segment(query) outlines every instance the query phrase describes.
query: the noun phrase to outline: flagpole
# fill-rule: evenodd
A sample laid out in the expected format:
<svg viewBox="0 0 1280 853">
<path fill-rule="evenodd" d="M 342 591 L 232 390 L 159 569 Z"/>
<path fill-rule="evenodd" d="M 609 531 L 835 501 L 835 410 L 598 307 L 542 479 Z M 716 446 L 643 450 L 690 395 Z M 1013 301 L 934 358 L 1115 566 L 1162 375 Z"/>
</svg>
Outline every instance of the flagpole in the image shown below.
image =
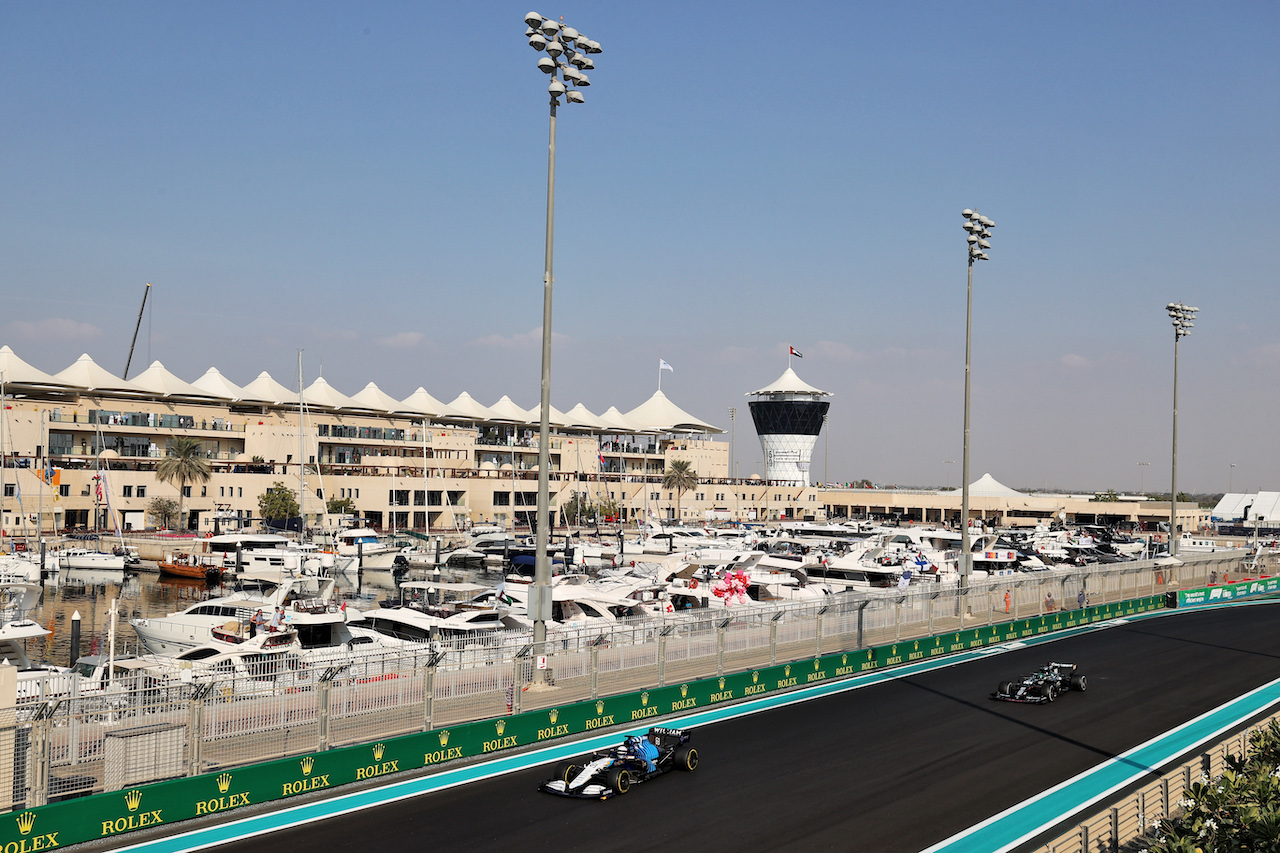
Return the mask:
<svg viewBox="0 0 1280 853">
<path fill-rule="evenodd" d="M 659 369 L 658 378 L 658 390 L 660 393 L 661 389 L 662 369 L 663 360 L 660 355 Z"/>
</svg>

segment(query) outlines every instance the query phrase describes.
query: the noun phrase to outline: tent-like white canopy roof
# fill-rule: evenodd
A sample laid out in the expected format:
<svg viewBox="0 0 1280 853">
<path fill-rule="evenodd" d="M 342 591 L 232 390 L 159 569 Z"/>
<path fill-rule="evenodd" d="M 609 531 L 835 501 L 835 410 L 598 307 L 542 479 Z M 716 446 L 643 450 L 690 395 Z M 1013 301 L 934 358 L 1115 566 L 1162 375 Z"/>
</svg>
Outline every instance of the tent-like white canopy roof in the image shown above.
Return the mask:
<svg viewBox="0 0 1280 853">
<path fill-rule="evenodd" d="M 237 401 L 243 398 L 244 390 L 228 380 L 215 368 L 211 367 L 206 373 L 192 383 L 193 386 L 220 398 Z"/>
<path fill-rule="evenodd" d="M 96 364 L 88 354 L 82 354 L 76 362 L 54 376 L 55 380 L 61 384 L 93 391 L 117 391 L 138 392 L 142 390 L 132 383 L 113 375 Z"/>
<path fill-rule="evenodd" d="M 1019 492 L 995 480 L 989 473 L 985 473 L 980 479 L 970 484 L 969 493 L 971 497 L 1027 497 L 1024 493 Z M 960 494 L 962 489 L 954 489 L 953 493 Z"/>
<path fill-rule="evenodd" d="M 452 411 L 450 417 L 457 419 L 476 421 L 490 421 L 494 418 L 487 408 L 474 399 L 468 392 L 464 391 L 456 398 L 448 404 Z"/>
<path fill-rule="evenodd" d="M 530 413 L 513 402 L 509 396 L 505 395 L 488 409 L 491 414 L 490 420 L 513 423 L 527 423 L 530 419 Z"/>
<path fill-rule="evenodd" d="M 429 394 L 423 387 L 419 387 L 414 393 L 400 402 L 395 411 L 405 412 L 424 415 L 430 417 L 445 417 L 455 414 L 451 407 L 441 402 Z"/>
<path fill-rule="evenodd" d="M 289 403 L 298 404 L 298 394 L 285 387 L 273 379 L 268 372 L 264 371 L 254 380 L 242 388 L 243 393 L 242 400 L 257 401 L 276 404 Z"/>
<path fill-rule="evenodd" d="M 180 379 L 165 368 L 161 362 L 156 360 L 147 369 L 130 381 L 140 389 L 164 397 L 187 397 L 210 398 L 219 396 Z"/>
<path fill-rule="evenodd" d="M 350 409 L 357 409 L 364 408 L 360 403 L 334 389 L 323 377 L 318 377 L 311 385 L 304 389 L 303 398 L 306 405 L 337 409 L 343 408 Z"/>
<path fill-rule="evenodd" d="M 598 417 L 601 424 L 606 430 L 617 433 L 630 434 L 645 432 L 645 429 L 634 424 L 613 405 Z"/>
<path fill-rule="evenodd" d="M 18 357 L 8 345 L 0 347 L 0 372 L 3 376 L 6 383 L 11 384 L 60 386 L 65 385 L 53 376 L 33 367 Z"/>
<path fill-rule="evenodd" d="M 362 390 L 349 398 L 364 408 L 372 411 L 389 413 L 400 410 L 401 403 L 385 393 L 373 382 L 369 382 Z"/>
<path fill-rule="evenodd" d="M 568 427 L 599 431 L 607 429 L 598 416 L 590 412 L 583 403 L 579 403 L 564 414 L 563 424 Z"/>
<path fill-rule="evenodd" d="M 723 433 L 724 430 L 704 422 L 685 412 L 673 403 L 659 389 L 649 400 L 625 414 L 625 418 L 643 429 L 661 432 L 706 432 Z"/>
<path fill-rule="evenodd" d="M 553 406 L 549 406 L 549 412 L 548 423 L 552 425 L 561 426 L 565 425 L 566 420 L 565 415 Z M 540 426 L 541 422 L 541 403 L 528 411 L 528 423 Z"/>
<path fill-rule="evenodd" d="M 791 367 L 788 367 L 780 377 L 771 384 L 753 392 L 749 392 L 746 396 L 781 394 L 823 396 L 830 396 L 830 393 L 816 388 L 801 380 Z"/>
<path fill-rule="evenodd" d="M 1280 492 L 1269 492 L 1261 491 L 1256 493 L 1230 493 L 1223 496 L 1212 511 L 1211 518 L 1220 521 L 1235 521 L 1246 525 L 1255 522 L 1263 523 L 1280 521 Z"/>
</svg>

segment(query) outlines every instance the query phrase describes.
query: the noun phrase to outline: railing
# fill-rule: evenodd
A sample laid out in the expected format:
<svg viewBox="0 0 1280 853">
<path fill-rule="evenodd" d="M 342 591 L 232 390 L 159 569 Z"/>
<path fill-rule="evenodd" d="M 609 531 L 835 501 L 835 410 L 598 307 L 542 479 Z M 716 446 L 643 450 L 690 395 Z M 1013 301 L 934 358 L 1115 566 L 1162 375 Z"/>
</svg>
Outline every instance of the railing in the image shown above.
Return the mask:
<svg viewBox="0 0 1280 853">
<path fill-rule="evenodd" d="M 229 420 L 202 418 L 198 421 L 192 416 L 183 416 L 142 412 L 115 413 L 97 412 L 86 414 L 74 412 L 68 414 L 57 411 L 49 411 L 48 422 L 58 424 L 118 426 L 152 428 L 165 428 L 225 432 L 245 432 L 245 424 L 233 424 Z"/>
<path fill-rule="evenodd" d="M 534 649 L 527 634 L 502 633 L 388 650 L 366 646 L 335 649 L 329 658 L 294 667 L 274 660 L 242 667 L 225 676 L 197 675 L 177 686 L 141 671 L 118 680 L 109 688 L 68 676 L 27 687 L 12 724 L 20 782 L 6 806 L 25 807 L 147 780 L 120 777 L 112 762 L 140 746 L 119 740 L 132 731 L 146 732 L 149 766 L 173 775 L 190 775 L 403 734 L 765 666 L 1044 615 L 1052 606 L 1067 609 L 1153 596 L 1172 588 L 1205 586 L 1214 575 L 1239 577 L 1246 558 L 1239 551 L 1186 557 L 1183 565 L 1165 569 L 1152 561 L 986 579 L 962 594 L 956 587 L 935 584 L 835 595 L 807 603 L 759 603 L 727 609 L 708 609 L 549 632 L 546 671 L 534 670 Z M 525 692 L 537 673 L 545 686 Z M 0 719 L 0 743 L 8 735 Z"/>
</svg>

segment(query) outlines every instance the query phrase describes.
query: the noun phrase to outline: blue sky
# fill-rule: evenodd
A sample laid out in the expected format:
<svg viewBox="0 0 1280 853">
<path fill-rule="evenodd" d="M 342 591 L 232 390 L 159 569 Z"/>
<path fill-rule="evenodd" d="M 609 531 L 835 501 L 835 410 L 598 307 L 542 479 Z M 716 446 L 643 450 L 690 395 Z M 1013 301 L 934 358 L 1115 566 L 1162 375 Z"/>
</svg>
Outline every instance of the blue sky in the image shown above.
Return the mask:
<svg viewBox="0 0 1280 853">
<path fill-rule="evenodd" d="M 306 372 L 351 395 L 371 381 L 398 398 L 421 386 L 446 402 L 465 389 L 487 405 L 505 393 L 527 409 L 538 402 L 547 137 L 546 82 L 522 33 L 529 8 L 564 20 L 603 44 L 584 103 L 559 110 L 552 404 L 630 410 L 654 392 L 659 356 L 673 365 L 662 390 L 693 415 L 728 428 L 727 406 L 736 406 L 739 474 L 763 473 L 743 394 L 780 375 L 789 345 L 804 353 L 799 375 L 834 394 L 830 428 L 814 454 L 814 478 L 958 486 L 962 431 L 965 259 L 960 210 L 972 206 L 996 221 L 991 259 L 974 269 L 972 468 L 1016 487 L 1168 489 L 1174 335 L 1163 305 L 1178 299 L 1203 310 L 1180 356 L 1179 486 L 1196 492 L 1280 488 L 1280 456 L 1276 452 L 1280 234 L 1280 7 L 1273 3 L 963 4 L 564 3 L 558 8 L 503 3 L 69 3 L 0 3 L 0 110 L 5 126 L 0 171 L 0 340 L 37 367 L 56 373 L 85 352 L 119 375 L 146 281 L 155 285 L 131 372 L 157 359 L 188 381 L 214 366 L 242 385 L 264 370 L 293 385 L 299 348 Z"/>
</svg>

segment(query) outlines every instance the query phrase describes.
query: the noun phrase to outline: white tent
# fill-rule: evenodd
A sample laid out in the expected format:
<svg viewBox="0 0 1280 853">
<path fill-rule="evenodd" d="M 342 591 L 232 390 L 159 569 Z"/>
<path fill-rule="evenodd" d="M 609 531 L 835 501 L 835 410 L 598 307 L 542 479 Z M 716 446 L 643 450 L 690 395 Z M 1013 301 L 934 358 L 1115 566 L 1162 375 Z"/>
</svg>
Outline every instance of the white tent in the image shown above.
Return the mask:
<svg viewBox="0 0 1280 853">
<path fill-rule="evenodd" d="M 563 424 L 568 427 L 595 431 L 599 431 L 607 429 L 599 417 L 589 411 L 581 402 L 564 414 Z"/>
<path fill-rule="evenodd" d="M 468 392 L 464 391 L 456 398 L 448 404 L 452 411 L 449 417 L 456 419 L 483 422 L 493 420 L 493 416 L 488 409 L 473 398 Z"/>
<path fill-rule="evenodd" d="M 1019 492 L 995 480 L 990 474 L 986 473 L 978 480 L 970 484 L 969 493 L 971 497 L 1027 497 L 1024 493 Z M 958 494 L 962 493 L 962 489 L 957 489 L 952 492 Z"/>
<path fill-rule="evenodd" d="M 549 425 L 563 426 L 566 420 L 565 415 L 553 406 L 550 406 L 548 421 Z M 527 416 L 528 422 L 535 425 L 540 426 L 541 422 L 541 403 L 528 411 Z"/>
<path fill-rule="evenodd" d="M 430 395 L 423 387 L 419 387 L 413 394 L 398 403 L 395 411 L 424 415 L 430 417 L 443 417 L 455 414 L 450 406 L 446 405 Z"/>
<path fill-rule="evenodd" d="M 254 380 L 242 388 L 243 393 L 242 400 L 251 401 L 258 401 L 275 404 L 298 403 L 298 394 L 288 389 L 272 378 L 268 372 L 264 371 Z"/>
<path fill-rule="evenodd" d="M 488 408 L 492 420 L 500 422 L 517 423 L 527 423 L 530 419 L 530 413 L 517 405 L 505 394 L 501 399 Z"/>
<path fill-rule="evenodd" d="M 207 392 L 216 397 L 236 401 L 241 400 L 244 394 L 244 389 L 228 380 L 215 368 L 211 367 L 206 373 L 192 383 L 193 386 Z"/>
<path fill-rule="evenodd" d="M 65 385 L 53 376 L 33 367 L 18 357 L 8 345 L 0 347 L 0 373 L 7 384 L 60 386 Z"/>
<path fill-rule="evenodd" d="M 354 409 L 365 408 L 349 397 L 339 392 L 327 383 L 323 377 L 318 377 L 311 385 L 304 389 L 303 400 L 307 406 L 337 409 Z"/>
<path fill-rule="evenodd" d="M 634 424 L 615 407 L 612 406 L 597 418 L 606 431 L 625 434 L 634 434 L 646 432 L 645 429 Z"/>
<path fill-rule="evenodd" d="M 626 419 L 644 429 L 659 432 L 682 432 L 723 433 L 724 430 L 697 419 L 674 404 L 659 389 L 649 400 L 624 415 Z"/>
<path fill-rule="evenodd" d="M 88 354 L 82 354 L 76 362 L 54 376 L 55 381 L 63 384 L 92 391 L 115 391 L 140 392 L 142 389 L 130 382 L 113 375 L 96 364 Z"/>
<path fill-rule="evenodd" d="M 400 402 L 383 392 L 374 382 L 370 382 L 359 392 L 349 398 L 363 408 L 371 411 L 388 413 L 398 411 L 401 406 Z"/>
<path fill-rule="evenodd" d="M 156 360 L 147 369 L 130 381 L 139 388 L 161 397 L 182 397 L 213 398 L 219 396 L 180 379 L 165 368 L 161 362 Z"/>
</svg>

